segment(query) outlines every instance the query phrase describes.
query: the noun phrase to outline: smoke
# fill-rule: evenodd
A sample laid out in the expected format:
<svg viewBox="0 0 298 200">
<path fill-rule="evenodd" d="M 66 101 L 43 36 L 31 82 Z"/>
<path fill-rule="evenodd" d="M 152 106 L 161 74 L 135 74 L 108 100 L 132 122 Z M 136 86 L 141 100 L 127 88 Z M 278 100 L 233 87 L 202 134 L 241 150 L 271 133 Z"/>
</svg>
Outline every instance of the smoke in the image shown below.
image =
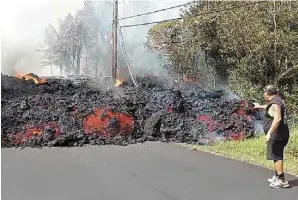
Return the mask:
<svg viewBox="0 0 298 200">
<path fill-rule="evenodd" d="M 235 93 L 236 92 L 230 91 L 226 91 L 224 95 L 224 99 L 228 101 L 231 100 L 239 100 L 242 98 Z"/>
<path fill-rule="evenodd" d="M 9 1 L 1 1 L 0 9 L 1 29 L 1 73 L 9 75 L 14 74 L 14 70 L 26 73 L 32 72 L 41 76 L 47 76 L 51 75 L 51 70 L 49 66 L 45 67 L 41 67 L 41 63 L 42 53 L 35 51 L 41 46 L 39 46 L 43 41 L 44 37 L 43 32 L 46 26 L 51 23 L 56 26 L 58 25 L 58 19 L 63 17 L 68 13 L 75 13 L 76 10 L 83 6 L 83 0 L 62 0 L 64 1 L 56 0 L 11 0 Z M 54 75 L 58 75 L 58 69 L 53 68 Z"/>
<path fill-rule="evenodd" d="M 152 73 L 160 75 L 167 75 L 167 72 L 163 66 L 165 64 L 159 59 L 157 54 L 148 50 L 144 45 L 147 40 L 147 34 L 150 28 L 154 26 L 154 23 L 149 25 L 122 28 L 123 35 L 124 39 L 124 48 L 129 57 L 132 62 L 133 71 L 136 74 Z M 169 7 L 185 3 L 190 1 L 184 0 L 176 0 L 172 1 L 168 0 L 160 1 L 155 0 L 153 1 L 123 1 L 126 3 L 119 4 L 119 18 L 138 14 Z M 180 12 L 180 8 L 173 9 L 148 15 L 142 16 L 135 18 L 120 20 L 120 26 L 124 25 L 135 24 L 139 24 L 149 22 L 159 21 L 167 19 L 175 18 L 179 17 Z"/>
<path fill-rule="evenodd" d="M 41 53 L 34 50 L 35 49 L 34 45 L 28 42 L 22 41 L 15 42 L 7 39 L 6 40 L 2 40 L 1 49 L 1 73 L 9 75 L 13 75 L 16 72 L 29 73 L 34 72 L 40 75 L 47 75 L 50 73 L 49 68 L 45 67 L 46 68 L 41 68 L 40 65 L 40 60 L 42 56 L 42 54 Z"/>
<path fill-rule="evenodd" d="M 118 43 L 118 66 L 122 77 L 125 79 L 129 78 L 129 72 L 128 67 L 130 67 L 134 75 L 142 75 L 146 73 L 152 73 L 160 75 L 167 75 L 167 70 L 162 66 L 166 64 L 159 59 L 158 54 L 153 52 L 146 48 L 144 44 L 147 42 L 147 34 L 150 28 L 155 24 L 140 26 L 120 28 L 124 25 L 139 24 L 149 22 L 159 21 L 179 17 L 180 12 L 180 8 L 171 9 L 166 11 L 134 18 L 120 20 L 124 17 L 131 16 L 177 5 L 189 2 L 189 0 L 171 0 L 156 1 L 158 0 L 144 1 L 119 0 L 118 13 L 119 22 Z M 111 31 L 113 16 L 113 0 L 96 2 L 96 5 L 98 18 L 100 21 L 100 28 L 102 33 L 103 33 L 100 44 L 101 49 L 100 66 L 100 72 L 107 76 L 111 74 L 111 68 L 106 66 L 111 66 Z M 127 55 L 127 60 L 125 60 L 123 53 Z M 121 51 L 123 47 L 124 52 Z"/>
<path fill-rule="evenodd" d="M 15 0 L 13 1 L 7 1 L 5 5 L 1 5 L 1 18 L 4 20 L 1 22 L 2 36 L 1 54 L 2 58 L 1 65 L 1 73 L 10 75 L 14 73 L 14 70 L 26 73 L 32 72 L 38 75 L 45 76 L 54 74 L 59 76 L 59 69 L 54 67 L 51 71 L 50 65 L 41 67 L 41 61 L 42 53 L 36 51 L 44 39 L 44 30 L 47 25 L 51 24 L 57 29 L 59 24 L 59 19 L 63 19 L 68 13 L 75 15 L 78 10 L 83 8 L 84 4 L 84 0 L 24 0 Z M 138 75 L 146 73 L 153 73 L 166 76 L 167 72 L 163 67 L 163 62 L 159 59 L 157 54 L 149 51 L 144 45 L 147 40 L 147 34 L 149 30 L 154 24 L 149 25 L 123 28 L 124 46 L 124 50 L 131 62 L 133 73 Z M 100 19 L 100 28 L 102 33 L 106 33 L 102 37 L 103 42 L 100 44 L 101 52 L 99 60 L 101 69 L 106 75 L 110 73 L 111 59 L 110 39 L 112 26 L 113 0 L 106 0 L 96 2 L 97 13 Z M 119 18 L 151 11 L 189 2 L 189 0 L 157 0 L 147 1 L 125 0 L 119 0 Z M 153 14 L 125 20 L 120 20 L 119 26 L 124 25 L 157 21 L 179 17 L 181 7 Z M 119 68 L 127 74 L 128 72 L 126 64 L 123 59 L 119 45 L 118 58 Z M 120 45 L 121 39 L 119 34 L 118 42 Z"/>
</svg>

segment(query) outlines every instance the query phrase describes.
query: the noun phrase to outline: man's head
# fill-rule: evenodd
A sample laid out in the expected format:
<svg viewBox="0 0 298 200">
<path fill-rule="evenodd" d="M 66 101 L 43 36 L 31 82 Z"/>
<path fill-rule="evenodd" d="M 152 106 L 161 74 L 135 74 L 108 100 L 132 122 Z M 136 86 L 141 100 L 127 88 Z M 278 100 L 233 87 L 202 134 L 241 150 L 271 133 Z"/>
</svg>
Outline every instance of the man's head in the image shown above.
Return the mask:
<svg viewBox="0 0 298 200">
<path fill-rule="evenodd" d="M 270 101 L 274 96 L 278 94 L 278 92 L 275 86 L 273 85 L 267 85 L 264 90 L 264 97 L 266 101 Z"/>
</svg>

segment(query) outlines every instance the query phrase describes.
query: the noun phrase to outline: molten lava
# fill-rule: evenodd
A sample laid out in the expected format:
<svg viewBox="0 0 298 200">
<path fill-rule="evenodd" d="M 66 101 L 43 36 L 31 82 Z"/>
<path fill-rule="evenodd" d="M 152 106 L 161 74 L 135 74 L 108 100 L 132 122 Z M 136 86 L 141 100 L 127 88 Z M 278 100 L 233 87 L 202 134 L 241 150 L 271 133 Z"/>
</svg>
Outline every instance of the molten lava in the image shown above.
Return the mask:
<svg viewBox="0 0 298 200">
<path fill-rule="evenodd" d="M 83 122 L 84 126 L 84 129 L 86 134 L 90 134 L 94 133 L 101 134 L 104 136 L 113 136 L 121 134 L 123 135 L 131 133 L 133 131 L 134 123 L 133 119 L 131 116 L 125 115 L 121 113 L 114 113 L 108 110 L 100 108 L 96 108 L 95 110 L 94 108 L 94 114 L 92 114 L 86 117 Z"/>
<path fill-rule="evenodd" d="M 210 133 L 216 130 L 224 127 L 224 124 L 220 123 L 217 122 L 213 120 L 210 116 L 206 115 L 199 115 L 196 120 L 205 122 L 209 133 Z M 241 140 L 245 138 L 245 134 L 241 132 L 236 132 L 236 133 L 232 131 L 228 130 L 227 129 L 226 137 L 227 139 L 237 141 L 237 140 Z"/>
<path fill-rule="evenodd" d="M 245 118 L 246 120 L 250 121 L 251 119 L 251 117 L 245 113 L 248 113 L 246 112 L 251 110 L 254 109 L 250 106 L 249 105 L 247 101 L 241 101 L 241 102 L 238 108 L 235 112 L 235 114 L 236 114 Z"/>
<path fill-rule="evenodd" d="M 211 118 L 210 116 L 206 115 L 199 115 L 201 116 L 197 116 L 197 120 L 200 121 L 201 121 L 205 122 L 208 130 L 209 133 L 210 131 L 210 133 L 215 130 L 224 126 L 223 124 L 218 123 Z"/>
<path fill-rule="evenodd" d="M 15 72 L 15 77 L 19 78 L 20 79 L 29 80 L 33 80 L 35 84 L 43 84 L 47 82 L 47 78 L 41 78 L 36 75 L 32 73 L 26 74 L 19 72 Z"/>
<path fill-rule="evenodd" d="M 61 129 L 58 123 L 54 122 L 50 122 L 48 123 L 44 123 L 33 126 L 28 125 L 24 131 L 15 135 L 14 134 L 13 142 L 14 140 L 14 144 L 23 144 L 26 140 L 30 139 L 29 140 L 35 137 L 41 137 L 45 133 L 46 129 L 51 129 L 54 131 L 53 136 L 55 138 L 56 138 L 60 135 L 61 131 Z"/>
</svg>

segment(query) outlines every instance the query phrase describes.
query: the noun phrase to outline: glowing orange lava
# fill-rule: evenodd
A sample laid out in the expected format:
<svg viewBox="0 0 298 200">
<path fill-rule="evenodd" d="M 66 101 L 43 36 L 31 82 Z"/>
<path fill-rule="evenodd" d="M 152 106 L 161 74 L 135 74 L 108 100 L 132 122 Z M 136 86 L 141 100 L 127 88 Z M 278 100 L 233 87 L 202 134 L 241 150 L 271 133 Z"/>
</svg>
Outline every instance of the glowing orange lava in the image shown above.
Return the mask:
<svg viewBox="0 0 298 200">
<path fill-rule="evenodd" d="M 251 119 L 251 117 L 250 116 L 246 114 L 246 110 L 250 109 L 249 108 L 248 102 L 246 101 L 241 101 L 241 102 L 238 108 L 235 112 L 235 114 L 239 115 L 243 117 L 247 120 L 250 121 Z"/>
<path fill-rule="evenodd" d="M 134 126 L 134 122 L 132 117 L 121 113 L 114 113 L 108 110 L 100 108 L 96 108 L 95 110 L 94 108 L 94 114 L 92 114 L 86 117 L 83 122 L 84 126 L 84 129 L 86 134 L 90 134 L 94 133 L 101 134 L 104 136 L 113 136 L 121 134 L 128 134 L 132 132 Z"/>
<path fill-rule="evenodd" d="M 31 138 L 42 136 L 47 128 L 51 128 L 51 129 L 55 130 L 55 132 L 54 137 L 56 138 L 60 135 L 61 131 L 59 124 L 58 124 L 54 122 L 48 122 L 50 123 L 45 123 L 37 125 L 32 127 L 33 126 L 28 125 L 25 130 L 15 135 L 14 134 L 13 143 L 16 144 L 22 144 L 26 141 L 24 140 L 33 139 Z"/>
<path fill-rule="evenodd" d="M 200 121 L 202 121 L 206 123 L 208 131 L 211 132 L 215 130 L 216 129 L 223 127 L 224 125 L 213 120 L 210 116 L 206 115 L 199 115 L 201 116 L 197 116 L 197 120 Z"/>
</svg>

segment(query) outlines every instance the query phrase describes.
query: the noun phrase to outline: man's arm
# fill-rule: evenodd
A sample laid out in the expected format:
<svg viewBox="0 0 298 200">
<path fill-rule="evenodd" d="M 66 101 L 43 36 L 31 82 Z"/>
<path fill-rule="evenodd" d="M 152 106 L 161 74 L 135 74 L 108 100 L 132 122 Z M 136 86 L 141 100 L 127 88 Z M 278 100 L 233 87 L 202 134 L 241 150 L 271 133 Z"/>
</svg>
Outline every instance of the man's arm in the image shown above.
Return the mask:
<svg viewBox="0 0 298 200">
<path fill-rule="evenodd" d="M 274 118 L 271 126 L 267 134 L 271 135 L 272 133 L 276 131 L 282 119 L 281 114 L 281 108 L 280 106 L 276 104 L 272 104 L 268 111 L 269 115 Z"/>
<path fill-rule="evenodd" d="M 258 103 L 253 103 L 255 109 L 266 109 L 267 105 L 265 104 L 266 105 L 261 105 Z"/>
</svg>

